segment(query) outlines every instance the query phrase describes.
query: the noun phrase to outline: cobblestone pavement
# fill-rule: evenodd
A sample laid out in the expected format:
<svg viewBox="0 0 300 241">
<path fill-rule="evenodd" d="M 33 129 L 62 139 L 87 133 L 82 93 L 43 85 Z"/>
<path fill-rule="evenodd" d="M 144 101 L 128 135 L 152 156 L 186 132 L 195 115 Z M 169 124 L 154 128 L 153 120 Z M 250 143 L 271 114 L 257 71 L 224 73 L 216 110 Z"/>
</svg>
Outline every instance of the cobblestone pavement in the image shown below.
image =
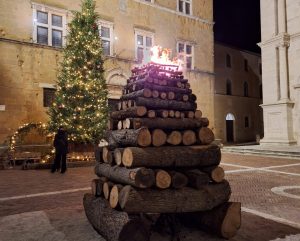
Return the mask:
<svg viewBox="0 0 300 241">
<path fill-rule="evenodd" d="M 95 177 L 92 166 L 83 168 L 70 168 L 66 174 L 57 173 L 53 174 L 46 170 L 30 170 L 26 171 L 16 170 L 0 171 L 0 241 L 90 241 L 105 241 L 93 229 L 86 219 L 82 205 L 82 197 L 85 192 L 90 192 L 89 188 L 91 180 Z M 231 201 L 242 201 L 242 226 L 237 235 L 231 240 L 240 241 L 265 241 L 274 240 L 279 241 L 283 240 L 300 241 L 300 160 L 233 154 L 223 154 L 221 165 L 226 170 L 226 177 L 232 186 L 232 194 Z M 180 241 L 191 241 L 222 240 L 215 237 L 196 230 L 191 230 L 183 228 L 180 234 Z M 171 237 L 163 237 L 154 232 L 150 241 L 168 241 Z"/>
</svg>

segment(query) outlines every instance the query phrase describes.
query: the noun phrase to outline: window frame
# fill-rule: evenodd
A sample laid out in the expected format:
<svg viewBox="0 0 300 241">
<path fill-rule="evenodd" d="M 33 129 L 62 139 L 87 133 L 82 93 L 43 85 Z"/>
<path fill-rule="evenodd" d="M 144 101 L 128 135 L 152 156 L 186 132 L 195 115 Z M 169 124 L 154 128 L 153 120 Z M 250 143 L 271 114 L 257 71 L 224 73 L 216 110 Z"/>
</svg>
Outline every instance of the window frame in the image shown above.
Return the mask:
<svg viewBox="0 0 300 241">
<path fill-rule="evenodd" d="M 185 15 L 189 15 L 192 16 L 193 14 L 193 10 L 192 12 L 193 7 L 192 0 L 181 0 L 177 0 L 177 11 Z M 186 12 L 186 3 L 189 3 L 190 7 L 190 13 L 188 14 Z M 184 3 L 183 6 L 183 11 L 181 12 L 179 8 L 180 2 L 181 1 Z"/>
<path fill-rule="evenodd" d="M 142 44 L 143 52 L 143 56 L 145 56 L 145 52 L 148 50 L 149 50 L 149 54 L 152 47 L 156 45 L 154 43 L 155 39 L 154 37 L 155 37 L 154 33 L 149 31 L 138 29 L 134 29 L 134 33 L 135 49 L 135 59 L 138 63 L 138 47 L 141 47 L 141 45 L 139 45 L 137 39 L 138 35 L 142 36 L 143 38 L 143 46 Z M 151 38 L 152 43 L 151 41 L 152 46 L 150 47 L 147 46 L 146 40 L 147 36 L 149 38 Z M 143 63 L 144 63 L 144 61 L 140 62 Z"/>
<path fill-rule="evenodd" d="M 183 55 L 185 65 L 184 66 L 185 69 L 190 70 L 194 70 L 195 57 L 194 52 L 195 44 L 192 43 L 188 41 L 177 41 L 176 48 L 177 53 L 179 60 L 181 55 L 182 56 Z M 189 57 L 193 58 L 192 59 L 191 66 L 191 68 L 187 68 L 187 63 L 186 59 Z M 186 47 L 187 45 L 191 46 L 191 54 L 187 54 L 186 51 Z M 179 52 L 179 45 L 182 44 L 184 45 L 184 53 Z"/>
<path fill-rule="evenodd" d="M 61 48 L 65 46 L 66 42 L 66 38 L 65 40 L 67 29 L 67 17 L 68 11 L 63 9 L 60 9 L 42 4 L 32 3 L 32 8 L 33 14 L 32 12 L 33 20 L 33 34 L 32 39 L 34 43 L 43 45 L 57 48 Z M 37 32 L 38 27 L 40 27 L 47 28 L 48 32 L 48 40 L 47 45 L 46 44 L 38 43 L 38 39 Z M 53 46 L 53 40 L 52 42 L 53 33 L 52 35 L 53 30 L 59 31 L 62 32 L 62 46 Z M 43 12 L 47 13 L 48 17 L 47 21 L 48 20 L 47 24 L 43 23 L 39 23 L 37 20 L 37 16 L 38 12 Z M 52 25 L 52 16 L 54 15 L 62 17 L 62 25 L 61 27 Z"/>
<path fill-rule="evenodd" d="M 51 88 L 49 85 L 48 87 L 44 86 L 46 87 L 42 87 L 43 91 L 43 106 L 44 108 L 48 108 L 51 107 L 54 102 L 55 98 L 56 88 Z M 52 99 L 52 103 L 51 103 L 48 105 L 46 105 L 47 100 L 46 102 L 45 99 L 46 101 L 46 94 L 45 96 L 46 91 L 53 91 L 52 95 L 53 93 Z"/>
<path fill-rule="evenodd" d="M 101 40 L 108 41 L 110 42 L 110 54 L 104 56 L 114 56 L 114 23 L 112 22 L 107 21 L 103 20 L 99 20 L 98 24 L 99 32 L 99 33 Z M 109 28 L 110 34 L 110 38 L 104 37 L 101 36 L 101 28 L 104 27 Z"/>
</svg>

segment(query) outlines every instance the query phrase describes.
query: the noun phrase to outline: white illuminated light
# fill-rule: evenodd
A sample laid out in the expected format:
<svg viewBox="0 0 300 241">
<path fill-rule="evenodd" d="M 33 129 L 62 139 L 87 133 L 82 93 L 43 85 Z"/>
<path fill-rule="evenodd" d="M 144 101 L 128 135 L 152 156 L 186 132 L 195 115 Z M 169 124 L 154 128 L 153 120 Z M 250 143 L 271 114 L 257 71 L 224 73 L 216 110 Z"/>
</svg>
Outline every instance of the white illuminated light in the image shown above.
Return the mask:
<svg viewBox="0 0 300 241">
<path fill-rule="evenodd" d="M 115 40 L 118 40 L 118 37 L 116 35 Z"/>
<path fill-rule="evenodd" d="M 35 17 L 33 21 L 36 22 L 37 22 L 37 19 Z"/>
</svg>

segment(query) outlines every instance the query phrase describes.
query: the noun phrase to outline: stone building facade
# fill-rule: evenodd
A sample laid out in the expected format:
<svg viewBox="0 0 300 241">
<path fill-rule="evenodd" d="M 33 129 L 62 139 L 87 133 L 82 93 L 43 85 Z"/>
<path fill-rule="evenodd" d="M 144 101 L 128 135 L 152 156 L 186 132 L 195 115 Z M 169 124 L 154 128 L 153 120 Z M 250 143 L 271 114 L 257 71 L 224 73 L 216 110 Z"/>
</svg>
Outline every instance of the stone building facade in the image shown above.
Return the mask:
<svg viewBox="0 0 300 241">
<path fill-rule="evenodd" d="M 191 81 L 191 86 L 198 97 L 198 107 L 211 121 L 211 126 L 214 127 L 214 117 L 213 92 L 214 88 L 213 29 L 213 0 L 96 0 L 97 10 L 101 18 L 99 25 L 101 29 L 105 58 L 105 74 L 110 92 L 110 99 L 118 99 L 121 94 L 122 87 L 131 73 L 130 69 L 142 59 L 147 59 L 150 46 L 157 45 L 172 49 L 173 56 L 179 55 L 186 60 L 186 77 Z M 66 24 L 72 19 L 71 10 L 80 10 L 80 0 L 9 0 L 0 0 L 0 144 L 4 141 L 7 136 L 11 134 L 22 124 L 32 122 L 46 122 L 48 118 L 46 113 L 47 109 L 52 100 L 55 87 L 57 72 L 61 58 L 61 50 L 67 30 Z"/>
<path fill-rule="evenodd" d="M 262 137 L 263 134 L 262 111 L 259 105 L 262 103 L 261 88 L 261 58 L 259 54 L 241 50 L 221 43 L 215 43 L 215 52 L 214 56 L 215 60 L 215 89 L 214 98 L 215 126 L 215 132 L 216 138 L 221 140 L 222 143 L 239 142 L 246 142 L 255 141 L 257 136 Z"/>
<path fill-rule="evenodd" d="M 260 45 L 262 52 L 263 78 L 263 102 L 262 106 L 264 114 L 264 130 L 265 134 L 264 138 L 260 143 L 265 144 L 292 145 L 300 145 L 300 52 L 300 5 L 299 0 L 261 0 L 261 41 Z"/>
</svg>

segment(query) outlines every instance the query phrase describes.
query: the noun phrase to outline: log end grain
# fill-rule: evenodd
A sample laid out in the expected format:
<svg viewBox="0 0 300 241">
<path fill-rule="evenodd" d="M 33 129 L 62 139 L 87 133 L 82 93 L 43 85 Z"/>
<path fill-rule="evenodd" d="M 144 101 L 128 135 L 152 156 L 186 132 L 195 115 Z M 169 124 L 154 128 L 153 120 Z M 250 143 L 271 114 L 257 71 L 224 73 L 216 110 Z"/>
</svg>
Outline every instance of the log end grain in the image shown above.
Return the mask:
<svg viewBox="0 0 300 241">
<path fill-rule="evenodd" d="M 142 147 L 146 147 L 151 145 L 151 134 L 149 130 L 146 128 L 144 128 L 140 130 L 137 141 L 138 145 Z"/>
<path fill-rule="evenodd" d="M 165 145 L 165 144 L 167 140 L 167 136 L 165 132 L 163 130 L 159 129 L 156 129 L 152 131 L 152 145 L 156 147 L 162 146 Z"/>
<path fill-rule="evenodd" d="M 230 203 L 230 204 L 228 208 L 222 224 L 221 232 L 221 236 L 227 239 L 229 239 L 235 236 L 240 228 L 241 224 L 241 203 L 235 202 Z"/>
<path fill-rule="evenodd" d="M 172 179 L 169 173 L 163 170 L 156 170 L 156 178 L 155 176 L 156 182 L 156 186 L 161 189 L 166 189 L 170 187 L 171 185 Z"/>
<path fill-rule="evenodd" d="M 187 130 L 183 132 L 182 139 L 183 144 L 187 146 L 195 144 L 197 139 L 196 140 L 196 135 L 194 131 L 190 130 Z"/>
<path fill-rule="evenodd" d="M 202 127 L 198 132 L 198 137 L 201 143 L 201 144 L 206 145 L 211 144 L 215 139 L 214 133 L 213 133 L 211 129 L 206 127 Z"/>
<path fill-rule="evenodd" d="M 167 143 L 171 145 L 179 145 L 182 141 L 182 136 L 181 132 L 177 131 L 173 131 L 168 135 L 167 139 Z"/>
</svg>

